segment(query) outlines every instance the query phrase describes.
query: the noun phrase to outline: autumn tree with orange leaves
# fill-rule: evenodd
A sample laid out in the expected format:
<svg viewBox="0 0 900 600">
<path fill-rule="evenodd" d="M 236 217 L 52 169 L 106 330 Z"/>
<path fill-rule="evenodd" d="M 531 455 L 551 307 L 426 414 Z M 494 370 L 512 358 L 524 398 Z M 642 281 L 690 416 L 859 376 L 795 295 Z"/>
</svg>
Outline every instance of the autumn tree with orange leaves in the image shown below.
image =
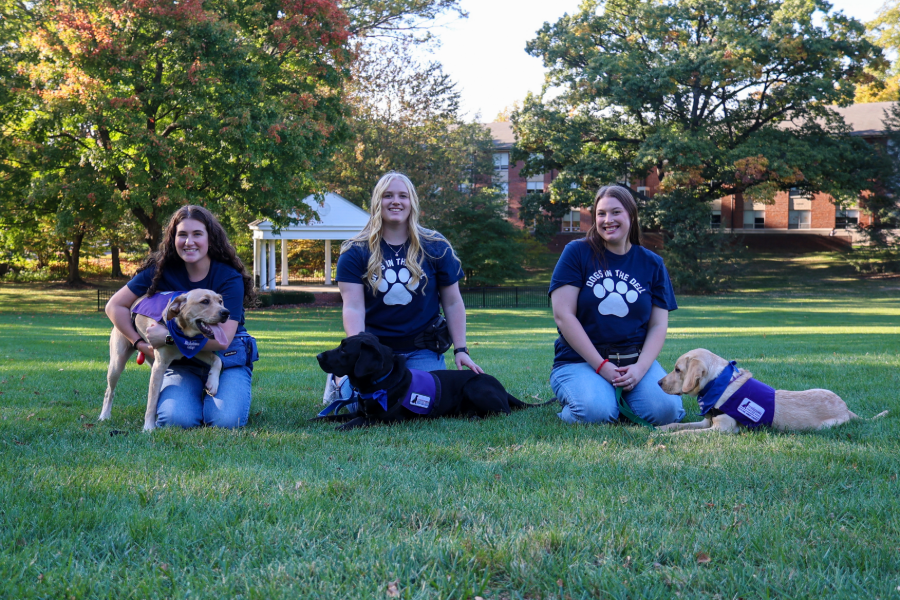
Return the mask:
<svg viewBox="0 0 900 600">
<path fill-rule="evenodd" d="M 599 185 L 657 172 L 662 190 L 642 212 L 643 222 L 662 227 L 666 235 L 666 261 L 677 288 L 711 292 L 721 283 L 722 256 L 709 226 L 709 201 L 738 192 L 765 201 L 776 191 L 793 187 L 831 193 L 834 197 L 856 196 L 878 178 L 884 163 L 872 147 L 853 135 L 832 107 L 852 104 L 856 84 L 868 80 L 866 69 L 883 63 L 882 52 L 866 39 L 864 24 L 835 11 L 827 1 L 775 0 L 588 0 L 574 13 L 544 26 L 526 48 L 549 68 L 548 81 L 560 93 L 529 97 L 512 117 L 521 159 L 527 160 L 526 174 L 560 170 L 548 194 L 531 194 L 522 205 L 524 218 L 548 219 L 579 206 L 588 206 Z"/>
<path fill-rule="evenodd" d="M 166 217 L 183 203 L 198 203 L 222 214 L 234 210 L 282 223 L 292 210 L 304 211 L 303 197 L 320 189 L 315 174 L 330 160 L 333 149 L 346 137 L 341 89 L 348 74 L 348 19 L 332 0 L 256 0 L 249 2 L 226 0 L 62 0 L 19 5 L 17 38 L 2 47 L 3 56 L 15 77 L 15 106 L 26 107 L 4 129 L 9 149 L 4 165 L 29 174 L 24 186 L 8 178 L 0 182 L 6 203 L 17 197 L 19 210 L 56 215 L 58 227 L 68 233 L 71 283 L 78 280 L 77 253 L 83 236 L 96 227 L 113 225 L 128 212 L 142 224 L 150 249 L 156 249 Z"/>
</svg>

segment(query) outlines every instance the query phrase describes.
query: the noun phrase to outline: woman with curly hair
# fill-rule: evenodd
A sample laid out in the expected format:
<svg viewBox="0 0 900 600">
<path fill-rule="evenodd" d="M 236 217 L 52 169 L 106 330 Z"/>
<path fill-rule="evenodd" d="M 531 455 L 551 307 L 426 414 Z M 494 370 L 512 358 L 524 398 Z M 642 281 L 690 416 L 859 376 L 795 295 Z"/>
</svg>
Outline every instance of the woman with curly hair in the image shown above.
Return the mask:
<svg viewBox="0 0 900 600">
<path fill-rule="evenodd" d="M 222 295 L 224 307 L 230 311 L 230 319 L 221 325 L 227 344 L 211 339 L 203 346 L 203 351 L 216 351 L 223 360 L 223 368 L 216 397 L 207 396 L 204 386 L 209 366 L 197 360 L 184 358 L 172 363 L 165 375 L 161 389 L 157 412 L 157 427 L 176 425 L 184 428 L 205 425 L 228 428 L 246 425 L 251 401 L 252 362 L 258 358 L 255 341 L 244 328 L 244 306 L 251 306 L 255 299 L 255 291 L 251 279 L 217 219 L 211 212 L 200 206 L 187 205 L 176 211 L 169 220 L 157 251 L 150 254 L 135 277 L 116 293 L 106 305 L 106 313 L 116 328 L 132 342 L 135 348 L 146 355 L 152 355 L 153 349 L 174 343 L 165 325 L 153 325 L 147 332 L 147 340 L 141 339 L 132 322 L 131 307 L 139 297 L 165 292 L 184 292 L 196 289 L 208 289 Z"/>
</svg>

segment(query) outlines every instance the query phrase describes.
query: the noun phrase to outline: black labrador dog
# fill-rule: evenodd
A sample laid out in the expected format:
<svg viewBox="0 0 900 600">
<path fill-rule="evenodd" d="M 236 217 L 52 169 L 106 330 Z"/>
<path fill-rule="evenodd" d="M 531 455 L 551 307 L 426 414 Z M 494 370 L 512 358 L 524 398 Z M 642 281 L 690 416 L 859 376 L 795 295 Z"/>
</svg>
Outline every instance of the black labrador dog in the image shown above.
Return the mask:
<svg viewBox="0 0 900 600">
<path fill-rule="evenodd" d="M 380 343 L 374 334 L 362 333 L 344 339 L 338 348 L 318 354 L 317 359 L 323 371 L 339 376 L 349 376 L 350 383 L 359 393 L 358 409 L 355 413 L 317 417 L 313 420 L 348 421 L 338 429 L 345 430 L 381 423 L 390 423 L 413 418 L 434 418 L 448 416 L 482 417 L 494 413 L 510 414 L 510 410 L 541 405 L 524 403 L 508 393 L 500 382 L 492 376 L 469 371 L 441 370 L 429 373 L 418 371 L 415 376 L 406 366 L 406 357 L 395 355 L 390 348 Z"/>
</svg>

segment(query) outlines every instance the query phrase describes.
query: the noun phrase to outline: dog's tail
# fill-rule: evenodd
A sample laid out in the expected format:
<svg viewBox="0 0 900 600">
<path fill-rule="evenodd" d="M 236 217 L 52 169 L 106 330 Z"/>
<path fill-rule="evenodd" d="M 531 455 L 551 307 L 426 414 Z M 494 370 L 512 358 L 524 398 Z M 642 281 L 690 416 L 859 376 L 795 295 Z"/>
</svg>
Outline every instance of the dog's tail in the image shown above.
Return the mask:
<svg viewBox="0 0 900 600">
<path fill-rule="evenodd" d="M 526 408 L 532 408 L 544 406 L 551 404 L 557 403 L 555 398 L 545 402 L 533 403 L 527 403 L 520 400 L 508 393 L 508 402 L 511 409 L 514 410 Z"/>
<path fill-rule="evenodd" d="M 851 412 L 850 413 L 852 419 L 860 419 L 870 421 L 885 417 L 889 414 L 889 410 L 885 410 L 867 419 L 865 419 Z"/>
</svg>

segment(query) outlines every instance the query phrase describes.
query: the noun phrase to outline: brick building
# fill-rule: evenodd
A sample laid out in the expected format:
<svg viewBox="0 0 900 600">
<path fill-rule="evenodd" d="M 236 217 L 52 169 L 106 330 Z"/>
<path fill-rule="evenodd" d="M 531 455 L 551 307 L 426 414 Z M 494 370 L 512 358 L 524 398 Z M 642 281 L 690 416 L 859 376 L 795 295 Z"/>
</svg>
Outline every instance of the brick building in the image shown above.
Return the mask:
<svg viewBox="0 0 900 600">
<path fill-rule="evenodd" d="M 792 190 L 777 193 L 773 204 L 764 204 L 745 201 L 741 194 L 730 195 L 714 201 L 711 206 L 711 227 L 751 236 L 745 239 L 759 237 L 758 244 L 750 241 L 749 245 L 769 244 L 779 236 L 791 236 L 793 243 L 802 241 L 796 236 L 824 236 L 843 246 L 856 241 L 855 224 L 870 225 L 873 219 L 859 202 L 849 206 L 837 207 L 829 195 L 821 193 L 806 195 Z M 520 201 L 527 193 L 545 191 L 557 173 L 553 172 L 528 178 L 518 175 L 524 163 L 510 163 L 510 154 L 515 142 L 511 126 L 508 122 L 487 123 L 494 140 L 494 183 L 508 194 L 510 220 L 520 226 L 525 227 L 519 216 Z M 872 143 L 884 143 L 883 111 L 893 103 L 880 103 L 858 104 L 836 109 L 852 129 L 852 135 L 862 136 Z M 573 210 L 560 224 L 560 235 L 554 246 L 581 235 L 590 227 L 590 209 Z M 659 181 L 654 172 L 646 178 L 632 181 L 632 189 L 651 197 L 659 190 Z"/>
</svg>

